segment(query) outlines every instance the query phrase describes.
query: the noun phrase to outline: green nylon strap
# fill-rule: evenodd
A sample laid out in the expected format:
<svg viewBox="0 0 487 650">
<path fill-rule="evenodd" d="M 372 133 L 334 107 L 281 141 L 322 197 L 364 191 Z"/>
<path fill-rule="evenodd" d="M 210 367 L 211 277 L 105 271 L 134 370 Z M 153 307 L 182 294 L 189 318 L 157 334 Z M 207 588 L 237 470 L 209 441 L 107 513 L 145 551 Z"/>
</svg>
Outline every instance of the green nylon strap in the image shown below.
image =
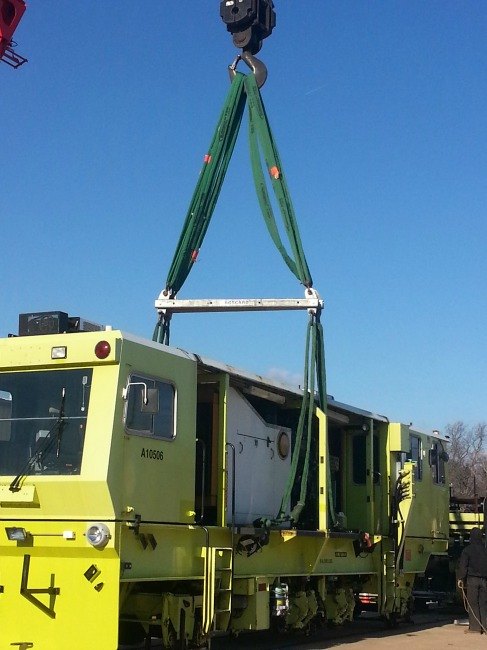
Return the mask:
<svg viewBox="0 0 487 650">
<path fill-rule="evenodd" d="M 184 283 L 194 264 L 210 222 L 228 167 L 234 148 L 246 103 L 246 96 L 244 88 L 245 76 L 238 72 L 234 77 L 228 93 L 197 183 L 191 201 L 166 281 L 166 295 L 171 298 L 175 296 Z M 169 345 L 170 329 L 170 317 L 158 319 L 152 339 Z"/>
<path fill-rule="evenodd" d="M 279 155 L 262 100 L 254 75 L 244 75 L 236 73 L 229 90 L 207 155 L 189 206 L 173 260 L 167 277 L 165 293 L 168 297 L 175 297 L 187 278 L 195 262 L 211 219 L 228 167 L 239 131 L 246 102 L 249 108 L 249 139 L 252 170 L 258 199 L 269 234 L 290 270 L 305 287 L 312 287 L 312 279 L 304 252 L 293 207 Z M 315 406 L 315 376 L 322 410 L 326 412 L 327 406 L 323 332 L 319 312 L 310 316 L 306 339 L 303 399 L 299 417 L 289 476 L 275 523 L 290 520 L 296 523 L 305 505 L 311 452 L 312 429 Z M 261 160 L 262 156 L 270 173 L 270 183 L 276 198 L 291 253 L 288 252 L 282 240 L 271 203 Z M 154 331 L 153 340 L 169 344 L 170 314 L 159 319 Z M 298 501 L 289 515 L 293 490 L 296 486 L 296 475 L 301 465 L 301 477 Z M 328 498 L 330 517 L 334 520 L 333 501 L 331 495 L 330 471 L 328 466 Z M 304 458 L 302 451 L 305 442 Z"/>
<path fill-rule="evenodd" d="M 310 319 L 310 325 L 312 333 L 311 340 L 310 362 L 309 375 L 309 392 L 310 396 L 309 400 L 307 418 L 307 434 L 306 461 L 303 469 L 299 501 L 302 503 L 305 502 L 308 482 L 309 467 L 311 447 L 313 420 L 315 412 L 315 373 L 316 351 L 317 340 L 316 333 L 316 324 L 313 315 Z"/>
<path fill-rule="evenodd" d="M 320 405 L 323 411 L 327 413 L 326 380 L 324 361 L 324 344 L 323 331 L 319 313 L 310 315 L 306 338 L 303 395 L 303 399 L 297 428 L 290 469 L 277 517 L 271 522 L 278 525 L 288 521 L 296 525 L 306 504 L 306 499 L 308 488 L 309 467 L 311 458 L 311 445 L 313 434 L 313 421 L 315 410 L 315 376 L 317 380 L 317 391 Z M 332 526 L 336 522 L 331 484 L 331 474 L 328 455 L 328 461 L 326 465 L 328 513 Z M 297 486 L 297 479 L 299 466 L 301 477 L 296 505 L 291 509 L 291 502 L 294 490 Z M 304 437 L 306 441 L 306 448 L 303 459 L 302 447 Z"/>
<path fill-rule="evenodd" d="M 311 318 L 307 328 L 305 348 L 305 358 L 303 378 L 303 397 L 296 432 L 296 436 L 291 461 L 290 469 L 288 477 L 281 501 L 280 508 L 276 518 L 276 523 L 280 523 L 288 519 L 285 514 L 290 507 L 292 492 L 295 483 L 299 460 L 300 459 L 306 414 L 307 414 L 310 395 L 308 388 L 309 376 L 309 354 L 311 334 Z"/>
<path fill-rule="evenodd" d="M 238 72 L 234 78 L 225 102 L 209 149 L 194 192 L 186 217 L 173 261 L 168 274 L 166 285 L 172 296 L 176 295 L 186 279 L 194 263 L 211 219 L 234 148 L 245 106 L 246 100 L 244 89 L 245 76 Z"/>
<path fill-rule="evenodd" d="M 312 280 L 302 244 L 292 202 L 286 182 L 282 164 L 262 100 L 254 75 L 248 75 L 245 80 L 249 111 L 249 134 L 252 168 L 258 198 L 264 218 L 270 234 L 275 244 L 288 266 L 302 284 L 308 287 L 312 287 Z M 271 177 L 271 185 L 277 199 L 284 226 L 294 258 L 293 261 L 285 250 L 279 235 L 262 168 L 259 144 Z"/>
</svg>

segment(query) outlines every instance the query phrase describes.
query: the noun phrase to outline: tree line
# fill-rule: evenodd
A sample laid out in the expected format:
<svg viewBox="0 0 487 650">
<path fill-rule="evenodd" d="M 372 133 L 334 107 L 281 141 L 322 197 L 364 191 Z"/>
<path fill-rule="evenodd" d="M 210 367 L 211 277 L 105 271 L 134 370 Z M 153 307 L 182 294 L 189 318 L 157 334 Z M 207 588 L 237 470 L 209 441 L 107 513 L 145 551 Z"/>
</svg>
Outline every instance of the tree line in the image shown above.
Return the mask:
<svg viewBox="0 0 487 650">
<path fill-rule="evenodd" d="M 481 498 L 487 497 L 487 454 L 485 448 L 485 444 L 487 436 L 487 423 L 479 423 L 468 427 L 462 420 L 446 426 L 445 433 L 449 438 L 448 452 L 449 456 L 449 477 L 453 496 L 459 497 L 472 497 L 476 494 Z"/>
</svg>

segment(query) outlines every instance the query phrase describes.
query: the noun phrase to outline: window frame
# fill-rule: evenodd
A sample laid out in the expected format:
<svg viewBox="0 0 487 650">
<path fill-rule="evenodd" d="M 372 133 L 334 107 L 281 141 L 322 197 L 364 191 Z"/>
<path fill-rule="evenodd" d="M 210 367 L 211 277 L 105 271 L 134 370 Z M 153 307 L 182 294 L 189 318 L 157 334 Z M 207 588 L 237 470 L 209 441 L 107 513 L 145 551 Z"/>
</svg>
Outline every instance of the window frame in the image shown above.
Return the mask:
<svg viewBox="0 0 487 650">
<path fill-rule="evenodd" d="M 431 469 L 433 485 L 446 485 L 446 463 L 448 459 L 447 455 L 441 440 L 434 440 L 431 444 L 429 452 L 429 464 Z"/>
<path fill-rule="evenodd" d="M 178 393 L 176 383 L 169 379 L 154 376 L 138 371 L 132 370 L 127 377 L 125 402 L 124 406 L 123 421 L 125 433 L 131 436 L 138 436 L 153 440 L 171 442 L 175 440 L 177 436 L 177 419 Z M 172 391 L 172 437 L 154 433 L 154 419 L 156 414 L 146 413 L 151 416 L 151 430 L 143 429 L 136 429 L 128 426 L 127 422 L 129 413 L 129 406 L 131 397 L 134 388 L 141 388 L 139 383 L 145 383 L 148 388 L 158 388 L 157 384 L 171 387 Z M 161 412 L 162 396 L 159 391 L 159 412 Z"/>
<path fill-rule="evenodd" d="M 415 434 L 411 434 L 410 439 L 410 450 L 408 456 L 408 460 L 415 462 L 414 477 L 416 481 L 423 481 L 423 441 L 421 436 Z M 417 454 L 417 458 L 413 458 L 413 440 L 416 440 L 418 443 Z"/>
</svg>

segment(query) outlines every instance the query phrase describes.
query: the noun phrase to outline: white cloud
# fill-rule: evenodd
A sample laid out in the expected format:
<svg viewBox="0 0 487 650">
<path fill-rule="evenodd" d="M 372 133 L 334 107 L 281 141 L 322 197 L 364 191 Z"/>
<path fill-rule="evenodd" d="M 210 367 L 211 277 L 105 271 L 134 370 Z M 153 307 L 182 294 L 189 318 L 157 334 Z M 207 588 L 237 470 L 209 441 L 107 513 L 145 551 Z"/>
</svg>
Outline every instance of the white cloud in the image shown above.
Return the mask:
<svg viewBox="0 0 487 650">
<path fill-rule="evenodd" d="M 266 371 L 265 376 L 291 386 L 294 387 L 298 387 L 302 386 L 303 382 L 303 375 L 288 370 L 283 368 L 273 367 Z"/>
</svg>

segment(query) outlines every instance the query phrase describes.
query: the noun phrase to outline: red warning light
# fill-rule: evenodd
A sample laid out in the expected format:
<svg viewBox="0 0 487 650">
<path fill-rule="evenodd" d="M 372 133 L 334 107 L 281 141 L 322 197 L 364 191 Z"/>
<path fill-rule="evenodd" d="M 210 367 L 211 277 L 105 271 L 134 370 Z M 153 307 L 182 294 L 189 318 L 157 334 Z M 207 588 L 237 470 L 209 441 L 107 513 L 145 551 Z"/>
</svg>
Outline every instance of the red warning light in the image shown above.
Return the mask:
<svg viewBox="0 0 487 650">
<path fill-rule="evenodd" d="M 4 56 L 9 48 L 11 48 L 13 35 L 26 9 L 26 6 L 24 0 L 0 0 L 0 59 Z"/>
<path fill-rule="evenodd" d="M 111 347 L 108 341 L 102 340 L 97 343 L 95 347 L 95 354 L 98 359 L 106 359 L 109 355 L 111 351 Z"/>
</svg>

